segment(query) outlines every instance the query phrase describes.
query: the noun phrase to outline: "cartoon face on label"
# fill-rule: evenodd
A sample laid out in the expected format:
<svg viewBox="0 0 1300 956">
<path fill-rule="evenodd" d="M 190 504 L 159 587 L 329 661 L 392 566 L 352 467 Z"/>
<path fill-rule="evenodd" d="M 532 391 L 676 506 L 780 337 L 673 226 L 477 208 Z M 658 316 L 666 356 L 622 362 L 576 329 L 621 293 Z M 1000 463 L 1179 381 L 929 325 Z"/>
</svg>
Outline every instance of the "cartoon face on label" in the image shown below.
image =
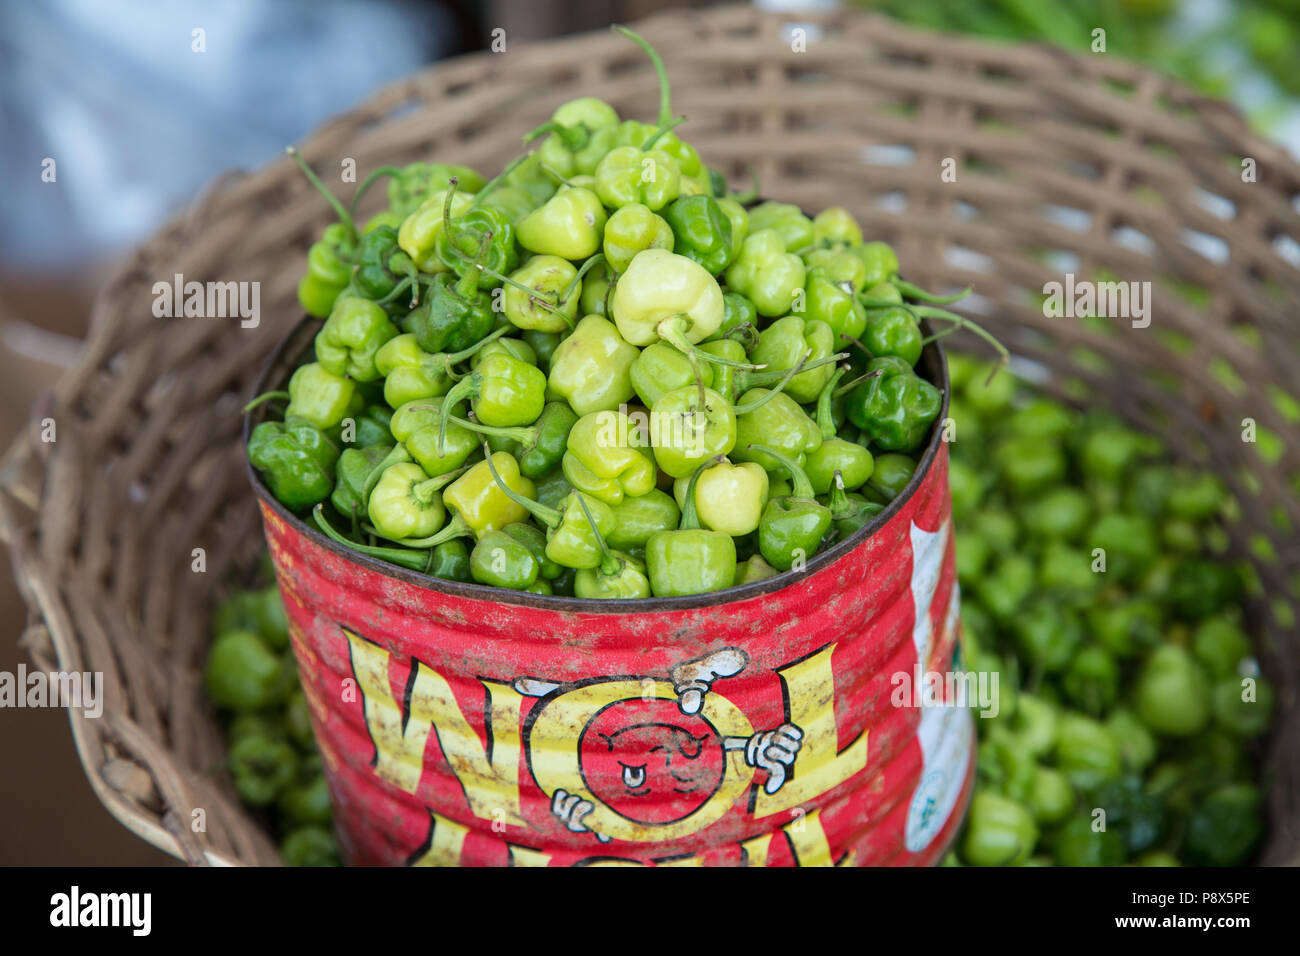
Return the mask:
<svg viewBox="0 0 1300 956">
<path fill-rule="evenodd" d="M 683 715 L 675 702 L 661 699 L 641 700 L 619 701 L 601 710 L 584 728 L 579 747 L 581 773 L 593 795 L 618 814 L 637 823 L 662 824 L 684 819 L 704 805 L 721 785 L 725 769 L 723 742 L 712 726 L 696 715 Z"/>
</svg>

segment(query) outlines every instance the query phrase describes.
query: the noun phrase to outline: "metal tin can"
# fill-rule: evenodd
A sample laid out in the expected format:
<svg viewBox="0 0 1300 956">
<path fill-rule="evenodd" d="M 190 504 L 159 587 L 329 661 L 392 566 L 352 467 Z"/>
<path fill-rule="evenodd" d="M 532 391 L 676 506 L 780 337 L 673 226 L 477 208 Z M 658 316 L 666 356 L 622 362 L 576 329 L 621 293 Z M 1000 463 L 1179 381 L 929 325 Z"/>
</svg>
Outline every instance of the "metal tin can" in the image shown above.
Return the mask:
<svg viewBox="0 0 1300 956">
<path fill-rule="evenodd" d="M 938 862 L 960 823 L 975 775 L 971 710 L 924 689 L 960 667 L 958 606 L 946 448 L 936 429 L 909 486 L 868 527 L 788 573 L 723 592 L 689 597 L 601 602 L 518 593 L 431 578 L 341 548 L 283 508 L 250 470 L 289 620 L 294 648 L 333 798 L 335 826 L 346 860 L 357 865 L 923 865 Z M 947 382 L 942 353 L 932 345 L 923 360 L 932 380 Z"/>
</svg>

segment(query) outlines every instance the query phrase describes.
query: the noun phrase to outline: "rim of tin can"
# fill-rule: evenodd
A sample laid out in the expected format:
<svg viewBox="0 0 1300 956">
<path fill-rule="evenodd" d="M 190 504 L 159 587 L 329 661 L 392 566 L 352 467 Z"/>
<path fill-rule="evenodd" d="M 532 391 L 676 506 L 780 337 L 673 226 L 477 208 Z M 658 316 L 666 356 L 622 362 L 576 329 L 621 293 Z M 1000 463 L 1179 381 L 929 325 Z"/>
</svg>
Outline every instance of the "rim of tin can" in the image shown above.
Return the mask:
<svg viewBox="0 0 1300 956">
<path fill-rule="evenodd" d="M 941 388 L 942 404 L 916 468 L 905 489 L 869 522 L 850 537 L 811 557 L 800 571 L 790 570 L 759 581 L 698 595 L 602 600 L 556 595 L 540 595 L 470 582 L 459 582 L 404 568 L 342 546 L 287 508 L 273 496 L 248 458 L 247 445 L 252 428 L 266 419 L 268 411 L 266 403 L 244 414 L 242 451 L 247 477 L 258 498 L 287 524 L 321 548 L 369 570 L 433 592 L 474 600 L 567 613 L 618 614 L 683 611 L 736 603 L 778 592 L 806 575 L 823 570 L 860 547 L 913 497 L 937 458 L 943 421 L 948 417 L 950 389 L 946 359 L 940 339 L 925 345 L 919 365 L 927 372 L 927 379 Z M 305 352 L 323 321 L 306 316 L 280 343 L 264 365 L 254 387 L 253 396 L 284 386 L 299 357 Z M 927 335 L 931 334 L 928 321 L 921 324 Z"/>
</svg>

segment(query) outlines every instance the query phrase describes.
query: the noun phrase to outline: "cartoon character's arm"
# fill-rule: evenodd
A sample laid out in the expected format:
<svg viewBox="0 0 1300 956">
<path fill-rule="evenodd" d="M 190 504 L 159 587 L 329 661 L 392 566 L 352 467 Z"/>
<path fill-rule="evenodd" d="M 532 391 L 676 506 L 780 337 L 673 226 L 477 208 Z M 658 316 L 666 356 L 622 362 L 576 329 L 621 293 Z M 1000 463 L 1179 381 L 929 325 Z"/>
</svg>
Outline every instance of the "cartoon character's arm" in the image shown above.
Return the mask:
<svg viewBox="0 0 1300 956">
<path fill-rule="evenodd" d="M 720 678 L 734 676 L 742 671 L 748 662 L 748 655 L 740 648 L 724 648 L 705 656 L 673 666 L 669 672 L 675 691 L 679 698 L 679 708 L 683 714 L 692 715 L 699 712 L 713 681 Z"/>
<path fill-rule="evenodd" d="M 799 726 L 792 723 L 784 723 L 774 730 L 759 732 L 748 738 L 726 737 L 723 741 L 724 750 L 743 751 L 746 763 L 750 766 L 765 770 L 768 775 L 764 788 L 769 795 L 778 792 L 787 779 L 801 746 L 803 731 Z"/>
<path fill-rule="evenodd" d="M 557 789 L 553 795 L 551 811 L 568 830 L 575 833 L 592 832 L 600 842 L 610 842 L 610 837 L 590 830 L 585 824 L 582 819 L 594 809 L 593 803 L 576 794 L 570 794 L 562 789 Z"/>
</svg>

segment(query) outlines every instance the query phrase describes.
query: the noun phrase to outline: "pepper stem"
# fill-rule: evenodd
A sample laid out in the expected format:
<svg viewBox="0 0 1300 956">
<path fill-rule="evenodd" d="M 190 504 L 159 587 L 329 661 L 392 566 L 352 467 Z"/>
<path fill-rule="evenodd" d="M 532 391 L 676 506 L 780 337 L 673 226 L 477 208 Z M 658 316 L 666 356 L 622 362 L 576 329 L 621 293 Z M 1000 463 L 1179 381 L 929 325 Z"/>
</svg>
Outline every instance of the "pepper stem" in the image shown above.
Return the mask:
<svg viewBox="0 0 1300 956">
<path fill-rule="evenodd" d="M 969 286 L 959 292 L 944 296 L 933 295 L 915 285 L 895 277 L 890 283 L 906 298 L 938 305 L 951 304 L 970 294 L 973 290 Z"/>
<path fill-rule="evenodd" d="M 794 376 L 804 370 L 805 363 L 812 353 L 810 351 L 805 353 L 803 357 L 797 365 L 787 370 L 783 376 L 766 394 L 747 404 L 736 404 L 733 411 L 737 417 L 755 411 L 772 400 L 785 389 Z"/>
<path fill-rule="evenodd" d="M 869 379 L 878 379 L 883 373 L 883 369 L 878 369 L 872 372 L 867 373 L 854 379 L 836 390 L 833 396 L 835 398 L 839 398 L 847 394 Z"/>
<path fill-rule="evenodd" d="M 280 399 L 291 400 L 290 392 L 285 391 L 269 391 L 255 397 L 243 407 L 242 412 L 245 414 L 265 403 L 272 400 Z"/>
<path fill-rule="evenodd" d="M 363 180 L 356 190 L 349 206 L 350 211 L 354 216 L 361 200 L 375 182 L 384 177 L 399 177 L 403 172 L 401 168 L 389 165 L 385 165 L 375 169 Z"/>
<path fill-rule="evenodd" d="M 362 507 L 368 507 L 369 497 L 385 471 L 392 465 L 411 461 L 412 459 L 408 451 L 402 443 L 397 443 L 379 464 L 374 467 L 368 475 L 360 496 Z"/>
<path fill-rule="evenodd" d="M 613 25 L 613 29 L 620 34 L 636 43 L 650 58 L 659 80 L 660 90 L 659 125 L 668 122 L 672 115 L 671 106 L 671 94 L 670 85 L 666 69 L 660 56 L 653 46 L 641 36 L 630 29 L 620 25 Z"/>
<path fill-rule="evenodd" d="M 600 569 L 601 574 L 607 577 L 616 576 L 622 569 L 624 562 L 612 553 L 602 535 L 582 493 L 575 490 L 573 493 L 577 500 L 601 551 L 602 559 Z"/>
<path fill-rule="evenodd" d="M 682 115 L 674 118 L 666 123 L 662 123 L 645 143 L 641 146 L 641 151 L 646 152 L 652 149 L 655 143 L 677 126 L 686 120 L 686 116 Z"/>
<path fill-rule="evenodd" d="M 682 514 L 678 530 L 695 530 L 700 529 L 700 525 L 694 496 L 698 480 L 703 471 L 717 463 L 715 458 L 710 458 L 698 466 L 693 472 L 687 486 L 682 508 Z"/>
<path fill-rule="evenodd" d="M 464 466 L 460 469 L 419 482 L 412 486 L 412 493 L 417 499 L 426 504 L 432 501 L 433 495 L 447 485 L 453 482 L 468 470 L 468 466 Z"/>
<path fill-rule="evenodd" d="M 821 431 L 824 441 L 835 437 L 836 433 L 832 404 L 836 385 L 841 379 L 845 373 L 845 369 L 838 368 L 819 394 L 816 415 L 816 422 Z"/>
<path fill-rule="evenodd" d="M 857 513 L 857 509 L 849 501 L 840 470 L 836 469 L 834 472 L 829 504 L 833 521 L 851 517 Z"/>
<path fill-rule="evenodd" d="M 480 244 L 471 268 L 467 269 L 457 280 L 454 289 L 455 294 L 463 301 L 468 302 L 478 288 L 478 275 L 475 269 L 483 267 L 486 263 L 490 249 L 490 243 L 494 233 L 490 231 L 485 231 L 480 238 Z M 456 251 L 458 255 L 463 255 L 456 246 L 449 231 L 446 236 L 448 243 L 448 248 Z"/>
<path fill-rule="evenodd" d="M 543 293 L 539 290 L 528 286 L 502 274 L 482 264 L 476 264 L 476 268 L 481 272 L 503 283 L 512 287 L 528 296 L 530 300 L 546 311 L 559 315 L 572 330 L 574 321 L 559 308 L 558 304 L 549 302 Z"/>
<path fill-rule="evenodd" d="M 656 328 L 657 334 L 663 339 L 683 353 L 714 364 L 734 368 L 754 371 L 766 368 L 766 365 L 741 362 L 714 355 L 699 348 L 688 340 L 686 333 L 689 316 L 685 313 L 678 313 L 660 321 Z"/>
<path fill-rule="evenodd" d="M 544 163 L 539 163 L 539 168 L 548 175 L 564 186 L 568 186 L 572 188 L 572 182 L 551 166 Z"/>
<path fill-rule="evenodd" d="M 577 271 L 574 277 L 566 288 L 559 301 L 563 302 L 568 300 L 575 292 L 586 274 L 596 266 L 605 262 L 604 252 L 597 252 L 588 258 Z"/>
<path fill-rule="evenodd" d="M 760 444 L 750 444 L 747 449 L 764 453 L 774 458 L 790 474 L 793 486 L 793 497 L 814 499 L 815 495 L 813 487 L 805 471 L 796 462 L 777 450 Z"/>
<path fill-rule="evenodd" d="M 563 522 L 563 516 L 561 512 L 520 494 L 506 484 L 497 471 L 493 462 L 491 448 L 484 444 L 485 456 L 490 472 L 494 480 L 503 492 L 512 500 L 523 507 L 549 528 L 557 528 Z"/>
<path fill-rule="evenodd" d="M 539 430 L 535 427 L 507 427 L 491 426 L 453 416 L 449 416 L 451 423 L 479 434 L 518 442 L 528 446 L 537 440 Z"/>
<path fill-rule="evenodd" d="M 988 381 L 990 381 L 1000 368 L 1008 364 L 1010 360 L 1010 354 L 1004 345 L 994 336 L 977 323 L 965 317 L 941 308 L 921 305 L 919 306 L 902 306 L 919 318 L 932 318 L 956 323 L 974 333 L 992 346 L 1000 356 L 999 363 L 991 370 Z"/>
<path fill-rule="evenodd" d="M 448 525 L 434 535 L 423 538 L 413 539 L 386 539 L 409 547 L 420 548 L 433 548 L 455 538 L 472 535 L 473 531 L 460 514 L 456 514 Z M 376 534 L 378 533 L 366 525 L 368 532 Z"/>
<path fill-rule="evenodd" d="M 450 374 L 450 366 L 473 356 L 488 344 L 495 341 L 510 331 L 510 326 L 504 326 L 486 336 L 478 342 L 461 351 L 453 353 L 443 353 L 442 357 L 447 367 L 445 370 Z"/>
<path fill-rule="evenodd" d="M 588 137 L 583 135 L 584 131 L 581 127 L 567 127 L 554 120 L 550 120 L 536 127 L 524 136 L 522 141 L 526 144 L 548 133 L 552 133 L 562 139 L 567 150 L 573 152 L 582 147 Z"/>
<path fill-rule="evenodd" d="M 750 389 L 781 381 L 788 372 L 788 369 L 770 369 L 765 371 L 751 372 L 742 372 L 737 376 L 738 382 L 737 394 L 742 394 Z M 848 353 L 840 352 L 804 364 L 798 371 L 809 371 L 849 358 Z"/>
<path fill-rule="evenodd" d="M 354 238 L 358 235 L 354 220 L 349 212 L 333 194 L 327 189 L 296 148 L 289 146 L 285 150 L 297 163 L 309 181 L 326 199 L 334 210 L 339 219 L 348 229 Z"/>
<path fill-rule="evenodd" d="M 333 528 L 324 515 L 322 503 L 318 503 L 313 510 L 313 517 L 317 525 L 326 536 L 337 543 L 355 551 L 393 563 L 412 570 L 428 572 L 432 559 L 432 553 L 415 550 L 375 547 L 352 541 Z"/>
<path fill-rule="evenodd" d="M 476 372 L 457 382 L 444 396 L 438 409 L 439 415 L 439 433 L 438 446 L 440 455 L 445 454 L 445 436 L 448 419 L 456 404 L 467 397 L 473 395 L 477 395 L 482 383 L 482 375 Z"/>
<path fill-rule="evenodd" d="M 481 203 L 483 199 L 502 184 L 517 168 L 533 156 L 533 152 L 529 151 L 517 157 L 505 166 L 499 174 L 483 186 L 474 197 L 469 208 L 474 209 Z"/>
</svg>

